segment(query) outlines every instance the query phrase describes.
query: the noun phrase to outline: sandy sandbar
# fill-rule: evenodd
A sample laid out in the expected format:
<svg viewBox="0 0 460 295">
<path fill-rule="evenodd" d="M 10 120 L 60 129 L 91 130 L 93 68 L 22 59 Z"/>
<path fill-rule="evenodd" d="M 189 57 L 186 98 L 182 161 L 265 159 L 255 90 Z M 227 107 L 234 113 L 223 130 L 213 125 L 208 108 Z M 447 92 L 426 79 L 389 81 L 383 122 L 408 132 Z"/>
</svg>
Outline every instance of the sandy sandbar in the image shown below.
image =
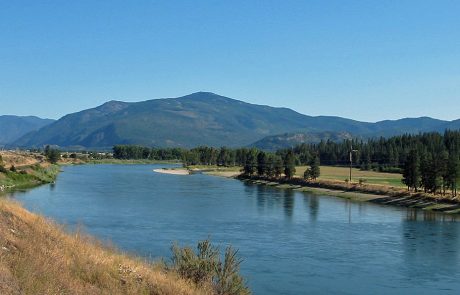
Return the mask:
<svg viewBox="0 0 460 295">
<path fill-rule="evenodd" d="M 160 169 L 155 169 L 152 171 L 159 173 L 167 174 L 178 175 L 188 175 L 190 174 L 189 170 L 185 169 L 168 169 L 162 168 Z"/>
</svg>

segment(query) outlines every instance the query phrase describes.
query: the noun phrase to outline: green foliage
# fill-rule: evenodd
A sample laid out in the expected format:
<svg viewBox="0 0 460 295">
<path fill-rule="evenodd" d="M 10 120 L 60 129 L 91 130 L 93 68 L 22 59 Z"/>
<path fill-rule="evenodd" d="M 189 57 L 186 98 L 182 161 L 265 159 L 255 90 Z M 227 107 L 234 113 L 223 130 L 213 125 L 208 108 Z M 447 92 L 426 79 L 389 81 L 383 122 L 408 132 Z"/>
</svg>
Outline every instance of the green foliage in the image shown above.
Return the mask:
<svg viewBox="0 0 460 295">
<path fill-rule="evenodd" d="M 45 147 L 44 154 L 49 162 L 53 164 L 56 164 L 61 157 L 61 154 L 59 150 L 57 149 L 53 149 L 48 145 Z"/>
<path fill-rule="evenodd" d="M 56 177 L 59 172 L 59 167 L 56 165 L 52 165 L 46 168 L 41 167 L 35 164 L 27 174 L 24 170 L 19 172 L 15 169 L 15 171 L 8 171 L 4 172 L 7 178 L 0 179 L 0 185 L 13 186 L 16 188 L 27 188 L 35 186 L 39 184 L 48 183 L 55 181 Z"/>
<path fill-rule="evenodd" d="M 266 175 L 267 170 L 267 156 L 265 152 L 262 151 L 258 153 L 257 160 L 257 174 L 261 176 Z"/>
<path fill-rule="evenodd" d="M 0 165 L 0 173 L 6 174 L 8 171 L 3 165 Z"/>
<path fill-rule="evenodd" d="M 177 272 L 183 278 L 191 281 L 200 286 L 205 285 L 212 285 L 217 295 L 249 295 L 250 292 L 243 278 L 239 273 L 239 268 L 242 260 L 237 257 L 237 252 L 231 247 L 226 248 L 223 261 L 221 261 L 219 249 L 211 244 L 209 240 L 199 241 L 196 251 L 189 247 L 182 248 L 176 245 L 172 245 L 172 264 L 170 268 Z"/>
<path fill-rule="evenodd" d="M 5 167 L 4 166 L 3 159 L 1 155 L 0 156 L 0 173 L 5 173 L 3 174 L 7 173 L 7 171 Z"/>
<path fill-rule="evenodd" d="M 295 167 L 296 163 L 296 159 L 294 154 L 292 151 L 288 151 L 290 152 L 286 153 L 284 161 L 284 173 L 287 178 L 291 178 L 295 175 L 296 169 Z"/>
<path fill-rule="evenodd" d="M 308 173 L 308 177 L 306 178 L 316 180 L 320 175 L 320 160 L 318 156 L 315 156 L 310 162 L 310 168 L 305 171 Z"/>
<path fill-rule="evenodd" d="M 255 173 L 257 165 L 257 158 L 258 152 L 256 149 L 252 149 L 248 151 L 245 157 L 246 159 L 244 163 L 243 170 L 245 175 L 252 175 Z"/>
<path fill-rule="evenodd" d="M 276 155 L 273 157 L 274 167 L 274 173 L 276 177 L 280 177 L 283 172 L 283 160 L 280 155 Z"/>
<path fill-rule="evenodd" d="M 411 150 L 411 151 L 407 159 L 404 167 L 403 176 L 402 182 L 409 188 L 407 189 L 414 189 L 416 192 L 421 182 L 420 163 L 420 158 L 418 154 L 417 150 Z"/>
</svg>

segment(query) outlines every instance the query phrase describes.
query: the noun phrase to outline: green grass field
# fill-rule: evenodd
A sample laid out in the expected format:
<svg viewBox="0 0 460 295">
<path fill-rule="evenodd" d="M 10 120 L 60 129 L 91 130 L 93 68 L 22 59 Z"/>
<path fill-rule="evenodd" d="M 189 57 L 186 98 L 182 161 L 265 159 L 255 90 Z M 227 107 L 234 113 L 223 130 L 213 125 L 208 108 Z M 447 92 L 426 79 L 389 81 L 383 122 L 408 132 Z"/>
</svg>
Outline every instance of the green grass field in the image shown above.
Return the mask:
<svg viewBox="0 0 460 295">
<path fill-rule="evenodd" d="M 397 187 L 405 187 L 405 185 L 401 182 L 402 178 L 402 174 L 390 173 L 385 173 L 370 171 L 362 171 L 358 169 L 354 168 L 352 171 L 353 182 L 357 182 L 360 178 L 365 179 L 367 184 L 373 184 L 390 186 Z M 321 166 L 321 174 L 319 178 L 321 180 L 332 180 L 343 181 L 349 177 L 349 168 L 344 167 Z M 296 176 L 303 177 L 304 172 L 307 168 L 307 166 L 297 166 L 296 169 Z"/>
</svg>

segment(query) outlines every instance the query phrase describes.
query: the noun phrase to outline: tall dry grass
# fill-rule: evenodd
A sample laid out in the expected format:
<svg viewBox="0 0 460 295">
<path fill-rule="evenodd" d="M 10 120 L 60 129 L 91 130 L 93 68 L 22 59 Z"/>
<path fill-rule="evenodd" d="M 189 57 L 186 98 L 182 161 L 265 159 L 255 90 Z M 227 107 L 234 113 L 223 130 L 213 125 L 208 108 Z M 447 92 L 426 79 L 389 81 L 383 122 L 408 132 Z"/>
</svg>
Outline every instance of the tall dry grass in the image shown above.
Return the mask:
<svg viewBox="0 0 460 295">
<path fill-rule="evenodd" d="M 70 234 L 65 233 L 62 227 L 47 219 L 29 212 L 17 204 L 10 201 L 0 200 L 0 294 L 131 294 L 157 294 L 168 295 L 191 294 L 212 294 L 210 287 L 203 286 L 199 288 L 191 283 L 179 278 L 177 274 L 165 271 L 162 266 L 149 263 L 138 258 L 134 258 L 102 245 L 87 235 L 77 232 Z"/>
</svg>

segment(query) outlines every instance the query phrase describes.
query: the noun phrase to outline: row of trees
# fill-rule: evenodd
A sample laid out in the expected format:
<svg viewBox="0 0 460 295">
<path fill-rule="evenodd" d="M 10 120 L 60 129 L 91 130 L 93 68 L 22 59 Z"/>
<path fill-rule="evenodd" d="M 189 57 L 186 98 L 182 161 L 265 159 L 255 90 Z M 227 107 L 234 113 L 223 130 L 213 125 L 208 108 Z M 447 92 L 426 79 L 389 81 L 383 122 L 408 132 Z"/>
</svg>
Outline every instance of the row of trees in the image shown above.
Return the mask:
<svg viewBox="0 0 460 295">
<path fill-rule="evenodd" d="M 113 147 L 113 157 L 117 159 L 135 159 L 166 160 L 180 160 L 185 150 L 180 148 L 152 148 L 134 145 L 117 145 Z"/>
<path fill-rule="evenodd" d="M 435 193 L 441 192 L 444 196 L 449 189 L 455 197 L 457 196 L 457 192 L 460 181 L 460 155 L 453 152 L 444 151 L 440 153 L 428 153 L 425 151 L 420 152 L 414 148 L 410 152 L 404 167 L 403 178 L 403 183 L 407 185 L 408 189 L 416 191 L 420 188 L 426 192 Z"/>
<path fill-rule="evenodd" d="M 283 174 L 289 178 L 294 177 L 296 170 L 295 166 L 300 162 L 293 151 L 282 153 L 273 153 L 267 152 L 254 148 L 241 148 L 233 149 L 224 147 L 218 148 L 204 146 L 195 148 L 189 150 L 176 148 L 163 148 L 161 149 L 127 145 L 118 145 L 113 148 L 113 157 L 119 159 L 141 159 L 164 160 L 181 160 L 185 166 L 194 165 L 213 165 L 230 167 L 235 166 L 239 166 L 243 167 L 243 173 L 250 176 L 255 175 L 273 177 L 279 177 Z M 319 170 L 320 160 L 318 156 L 314 156 L 307 164 L 312 166 L 304 176 L 309 179 L 316 179 L 319 175 Z"/>
</svg>

